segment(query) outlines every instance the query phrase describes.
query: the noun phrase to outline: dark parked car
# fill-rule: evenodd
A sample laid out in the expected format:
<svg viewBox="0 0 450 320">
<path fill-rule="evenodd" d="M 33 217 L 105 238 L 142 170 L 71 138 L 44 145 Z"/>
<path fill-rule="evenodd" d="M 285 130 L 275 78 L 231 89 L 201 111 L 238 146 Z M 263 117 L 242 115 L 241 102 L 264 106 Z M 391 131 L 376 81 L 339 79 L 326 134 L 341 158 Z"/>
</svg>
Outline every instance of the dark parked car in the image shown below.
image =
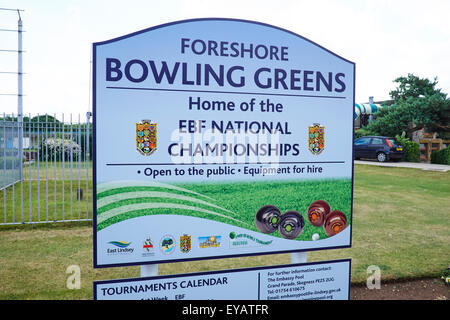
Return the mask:
<svg viewBox="0 0 450 320">
<path fill-rule="evenodd" d="M 354 141 L 354 159 L 365 158 L 371 158 L 376 159 L 380 162 L 383 162 L 391 160 L 400 160 L 403 156 L 403 146 L 397 141 L 393 137 L 375 136 L 366 136 L 359 138 Z"/>
</svg>

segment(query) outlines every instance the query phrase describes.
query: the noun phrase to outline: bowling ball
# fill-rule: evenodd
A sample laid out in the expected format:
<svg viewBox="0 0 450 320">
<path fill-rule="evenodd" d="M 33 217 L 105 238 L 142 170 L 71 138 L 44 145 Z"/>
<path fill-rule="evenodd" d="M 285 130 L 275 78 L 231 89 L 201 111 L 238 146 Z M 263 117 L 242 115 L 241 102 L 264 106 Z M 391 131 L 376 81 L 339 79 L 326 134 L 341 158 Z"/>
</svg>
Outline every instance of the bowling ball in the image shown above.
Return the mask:
<svg viewBox="0 0 450 320">
<path fill-rule="evenodd" d="M 313 202 L 312 202 L 308 208 L 307 213 L 307 218 L 310 224 L 314 226 L 322 226 L 324 223 L 326 217 L 330 211 L 330 207 L 328 203 L 326 201 L 322 200 L 318 200 Z"/>
<path fill-rule="evenodd" d="M 270 205 L 265 205 L 258 210 L 255 217 L 255 223 L 258 229 L 259 230 L 264 233 L 271 233 L 277 230 L 281 214 L 280 210 L 276 206 Z"/>
<path fill-rule="evenodd" d="M 287 211 L 282 215 L 278 226 L 278 230 L 282 237 L 289 239 L 294 239 L 300 235 L 303 230 L 304 226 L 304 220 L 300 213 L 296 211 Z"/>
<path fill-rule="evenodd" d="M 323 226 L 325 231 L 325 232 L 329 237 L 337 234 L 343 230 L 347 227 L 347 219 L 344 213 L 338 210 L 334 210 L 329 213 L 326 218 Z"/>
</svg>

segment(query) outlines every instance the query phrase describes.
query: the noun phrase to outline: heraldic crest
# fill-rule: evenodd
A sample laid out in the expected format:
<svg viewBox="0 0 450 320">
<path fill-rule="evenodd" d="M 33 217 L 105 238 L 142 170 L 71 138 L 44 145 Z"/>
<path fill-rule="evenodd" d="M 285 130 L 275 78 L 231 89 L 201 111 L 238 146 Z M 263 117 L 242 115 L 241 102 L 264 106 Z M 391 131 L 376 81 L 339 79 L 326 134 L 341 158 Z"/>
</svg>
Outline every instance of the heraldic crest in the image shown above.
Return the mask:
<svg viewBox="0 0 450 320">
<path fill-rule="evenodd" d="M 157 124 L 150 121 L 152 120 L 143 120 L 136 124 L 136 148 L 138 152 L 142 155 L 147 156 L 152 155 L 157 149 Z"/>
<path fill-rule="evenodd" d="M 317 123 L 312 124 L 314 125 L 308 127 L 308 148 L 312 154 L 317 155 L 318 155 L 323 151 L 324 147 L 324 133 L 325 127 Z"/>
</svg>

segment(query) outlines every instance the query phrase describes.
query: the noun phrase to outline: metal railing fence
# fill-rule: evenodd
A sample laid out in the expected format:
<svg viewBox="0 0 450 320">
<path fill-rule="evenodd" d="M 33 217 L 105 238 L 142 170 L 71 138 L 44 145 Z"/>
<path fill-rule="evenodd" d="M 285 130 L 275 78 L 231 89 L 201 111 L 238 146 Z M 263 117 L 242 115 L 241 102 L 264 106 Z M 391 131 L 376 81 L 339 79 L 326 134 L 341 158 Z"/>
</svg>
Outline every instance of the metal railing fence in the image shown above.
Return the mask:
<svg viewBox="0 0 450 320">
<path fill-rule="evenodd" d="M 31 115 L 20 117 L 4 114 L 0 121 L 0 173 L 0 214 L 4 215 L 0 221 L 0 225 L 68 221 L 83 221 L 92 219 L 91 209 L 92 205 L 92 127 L 90 123 L 90 112 L 82 119 L 80 115 L 74 116 L 61 115 L 58 120 L 57 115 Z M 23 153 L 19 152 L 19 139 L 21 131 Z"/>
</svg>

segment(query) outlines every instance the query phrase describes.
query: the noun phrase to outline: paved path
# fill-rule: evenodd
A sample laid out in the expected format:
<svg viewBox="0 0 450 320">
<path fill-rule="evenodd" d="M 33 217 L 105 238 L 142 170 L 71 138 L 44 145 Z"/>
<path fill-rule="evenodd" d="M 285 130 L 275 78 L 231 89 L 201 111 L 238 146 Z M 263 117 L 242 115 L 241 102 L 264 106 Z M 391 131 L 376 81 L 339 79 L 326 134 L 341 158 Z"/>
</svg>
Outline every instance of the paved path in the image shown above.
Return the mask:
<svg viewBox="0 0 450 320">
<path fill-rule="evenodd" d="M 381 162 L 366 160 L 368 161 L 356 160 L 353 163 L 358 164 L 375 165 L 379 166 L 396 167 L 417 168 L 418 169 L 436 171 L 446 172 L 450 169 L 450 165 L 436 164 L 425 163 L 401 162 L 389 162 L 379 163 Z"/>
</svg>

